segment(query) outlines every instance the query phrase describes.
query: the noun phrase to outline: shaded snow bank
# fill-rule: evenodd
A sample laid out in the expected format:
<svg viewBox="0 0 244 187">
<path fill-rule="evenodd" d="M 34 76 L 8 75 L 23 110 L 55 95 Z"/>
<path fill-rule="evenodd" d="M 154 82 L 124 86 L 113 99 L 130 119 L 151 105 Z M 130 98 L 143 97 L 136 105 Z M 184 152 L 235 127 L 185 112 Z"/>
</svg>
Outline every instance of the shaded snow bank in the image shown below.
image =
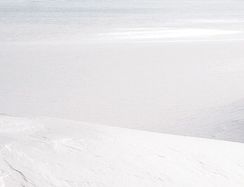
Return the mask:
<svg viewBox="0 0 244 187">
<path fill-rule="evenodd" d="M 239 143 L 235 143 L 177 136 L 133 130 L 124 129 L 115 127 L 99 126 L 72 121 L 65 120 L 44 118 L 40 119 L 28 119 L 5 116 L 0 116 L 0 144 L 1 148 L 0 157 L 0 186 L 57 186 L 138 186 L 168 186 L 172 187 L 193 186 L 197 185 L 206 187 L 215 186 L 231 186 L 240 187 L 244 185 L 244 145 Z"/>
<path fill-rule="evenodd" d="M 239 100 L 235 102 L 225 106 L 209 108 L 204 110 L 200 110 L 187 117 L 183 118 L 179 123 L 181 125 L 173 125 L 170 127 L 164 129 L 164 133 L 176 134 L 190 136 L 207 138 L 225 140 L 227 141 L 244 142 L 244 100 Z"/>
</svg>

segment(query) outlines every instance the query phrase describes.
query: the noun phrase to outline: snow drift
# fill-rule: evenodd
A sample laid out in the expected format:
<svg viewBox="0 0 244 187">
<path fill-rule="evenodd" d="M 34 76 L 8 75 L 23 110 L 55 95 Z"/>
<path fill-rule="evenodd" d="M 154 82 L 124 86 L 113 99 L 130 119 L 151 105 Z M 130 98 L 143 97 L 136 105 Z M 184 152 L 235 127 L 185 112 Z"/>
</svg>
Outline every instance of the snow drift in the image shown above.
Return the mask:
<svg viewBox="0 0 244 187">
<path fill-rule="evenodd" d="M 233 143 L 229 142 L 154 133 L 144 131 L 132 130 L 115 127 L 110 127 L 99 125 L 94 125 L 78 122 L 58 119 L 44 118 L 19 118 L 1 115 L 0 120 L 0 186 L 6 186 L 10 187 L 19 186 L 38 186 L 42 187 L 55 186 L 117 186 L 129 186 L 133 187 L 138 186 L 160 186 L 179 187 L 199 186 L 210 187 L 215 186 L 240 187 L 244 186 L 244 145 L 240 143 Z"/>
</svg>

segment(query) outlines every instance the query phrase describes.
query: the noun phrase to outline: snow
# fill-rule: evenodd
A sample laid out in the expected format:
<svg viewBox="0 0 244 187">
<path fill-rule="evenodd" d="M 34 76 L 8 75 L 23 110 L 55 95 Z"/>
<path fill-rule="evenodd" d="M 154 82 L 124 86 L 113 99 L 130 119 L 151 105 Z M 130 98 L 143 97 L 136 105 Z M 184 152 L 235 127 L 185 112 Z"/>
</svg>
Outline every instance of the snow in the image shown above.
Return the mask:
<svg viewBox="0 0 244 187">
<path fill-rule="evenodd" d="M 200 137 L 213 138 L 233 141 L 244 142 L 243 136 L 244 130 L 244 104 L 243 100 L 244 90 L 243 84 L 244 80 L 244 64 L 243 41 L 211 41 L 207 39 L 203 42 L 197 41 L 150 43 L 98 43 L 91 44 L 71 43 L 38 43 L 15 43 L 1 44 L 0 61 L 0 112 L 14 115 L 43 116 L 63 118 L 94 123 L 167 133 Z"/>
<path fill-rule="evenodd" d="M 162 42 L 162 39 L 166 40 L 166 41 L 171 39 L 180 40 L 187 39 L 188 41 L 191 40 L 197 39 L 198 41 L 201 39 L 216 40 L 219 36 L 223 36 L 225 37 L 231 34 L 233 39 L 233 35 L 243 34 L 243 31 L 233 30 L 210 29 L 188 28 L 167 29 L 165 28 L 136 28 L 138 29 L 119 30 L 111 32 L 107 32 L 102 34 L 99 34 L 101 40 L 110 41 L 123 40 L 152 41 Z"/>
<path fill-rule="evenodd" d="M 244 69 L 244 10 L 244 2 L 239 1 L 201 0 L 192 1 L 186 0 L 118 0 L 114 1 L 88 0 L 41 0 L 0 0 L 0 114 L 0 169 L 0 187 L 28 187 L 32 186 L 43 187 L 55 186 L 60 187 L 163 187 L 244 187 L 244 182 Z M 105 124 L 110 126 L 99 125 L 95 124 Z"/>
<path fill-rule="evenodd" d="M 240 143 L 233 143 L 229 142 L 179 136 L 156 133 L 90 124 L 62 119 L 48 118 L 20 118 L 11 116 L 1 115 L 0 120 L 0 186 L 14 187 L 17 186 L 85 186 L 102 186 L 111 187 L 138 186 L 142 187 L 155 186 L 175 187 L 204 186 L 202 187 L 225 186 L 242 187 L 244 184 L 244 145 Z"/>
<path fill-rule="evenodd" d="M 44 116 L 62 118 L 101 124 L 159 132 L 244 142 L 243 96 L 244 92 L 244 55 L 243 51 L 244 45 L 244 2 L 231 0 L 226 1 L 214 0 L 198 0 L 194 1 L 184 0 L 117 0 L 113 1 L 103 0 L 40 0 L 0 0 L 0 112 L 13 115 Z"/>
</svg>

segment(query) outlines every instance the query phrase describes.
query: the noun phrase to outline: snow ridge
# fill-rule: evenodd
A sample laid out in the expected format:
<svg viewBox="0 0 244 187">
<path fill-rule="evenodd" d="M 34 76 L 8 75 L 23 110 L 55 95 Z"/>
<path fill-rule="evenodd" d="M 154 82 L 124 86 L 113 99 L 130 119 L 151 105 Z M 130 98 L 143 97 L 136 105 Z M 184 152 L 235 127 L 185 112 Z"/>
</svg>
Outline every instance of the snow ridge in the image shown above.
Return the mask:
<svg viewBox="0 0 244 187">
<path fill-rule="evenodd" d="M 31 119 L 19 118 L 7 116 L 0 116 L 0 123 L 2 127 L 0 131 L 0 186 L 6 186 L 10 187 L 21 186 L 101 186 L 134 186 L 166 186 L 174 187 L 195 186 L 195 185 L 207 187 L 218 186 L 231 186 L 240 187 L 244 185 L 244 144 L 204 139 L 185 137 L 170 135 L 98 125 L 94 125 L 78 122 L 59 119 L 41 118 Z M 4 131 L 4 124 L 6 124 L 8 131 Z M 10 133 L 11 124 L 12 125 L 14 133 Z M 25 130 L 15 131 L 24 127 Z"/>
</svg>

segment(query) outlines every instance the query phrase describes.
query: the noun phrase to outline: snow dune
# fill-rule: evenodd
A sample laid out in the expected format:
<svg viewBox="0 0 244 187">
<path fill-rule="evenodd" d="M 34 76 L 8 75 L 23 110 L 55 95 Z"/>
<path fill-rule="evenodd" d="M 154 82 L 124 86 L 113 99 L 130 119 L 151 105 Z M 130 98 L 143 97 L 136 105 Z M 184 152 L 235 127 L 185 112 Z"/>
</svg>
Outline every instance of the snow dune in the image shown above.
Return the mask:
<svg viewBox="0 0 244 187">
<path fill-rule="evenodd" d="M 50 118 L 19 118 L 1 115 L 0 120 L 0 186 L 38 186 L 42 187 L 55 186 L 114 186 L 132 186 L 130 187 L 138 186 L 142 187 L 147 186 L 183 187 L 196 186 L 211 187 L 215 186 L 228 187 L 240 187 L 244 186 L 244 145 L 240 143 L 233 143 L 229 142 L 187 137 L 170 135 L 98 125 L 94 125 L 72 121 Z"/>
</svg>

